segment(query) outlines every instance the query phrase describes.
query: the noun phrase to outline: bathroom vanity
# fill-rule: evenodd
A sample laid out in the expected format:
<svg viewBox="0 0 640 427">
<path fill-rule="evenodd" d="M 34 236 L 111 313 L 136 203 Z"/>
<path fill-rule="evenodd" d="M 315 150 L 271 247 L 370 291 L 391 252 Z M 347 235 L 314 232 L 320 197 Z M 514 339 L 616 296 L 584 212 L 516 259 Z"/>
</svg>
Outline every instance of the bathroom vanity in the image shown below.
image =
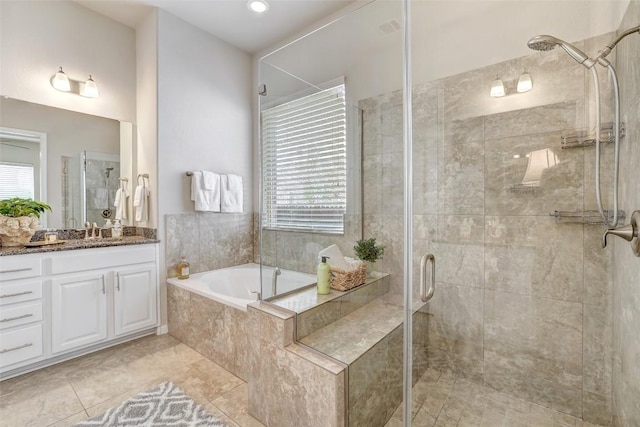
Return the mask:
<svg viewBox="0 0 640 427">
<path fill-rule="evenodd" d="M 155 332 L 158 325 L 159 305 L 157 271 L 158 249 L 157 240 L 134 236 L 116 240 L 110 239 L 95 242 L 71 241 L 59 246 L 17 250 L 0 247 L 0 380 L 8 377 Z"/>
</svg>

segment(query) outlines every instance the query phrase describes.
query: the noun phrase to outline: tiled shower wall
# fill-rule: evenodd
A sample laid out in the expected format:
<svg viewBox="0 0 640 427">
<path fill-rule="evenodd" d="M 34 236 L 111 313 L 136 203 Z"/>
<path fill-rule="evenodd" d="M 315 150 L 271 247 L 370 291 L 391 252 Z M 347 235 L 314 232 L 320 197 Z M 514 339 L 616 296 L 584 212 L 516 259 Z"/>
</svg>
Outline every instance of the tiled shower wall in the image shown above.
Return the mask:
<svg viewBox="0 0 640 427">
<path fill-rule="evenodd" d="M 613 339 L 614 343 L 613 376 L 613 400 L 614 424 L 618 426 L 631 426 L 640 425 L 640 332 L 640 258 L 633 256 L 628 243 L 619 239 L 615 239 L 611 242 L 613 246 Z M 629 213 L 640 208 L 640 175 L 638 171 L 640 166 L 640 35 L 634 34 L 622 40 L 616 49 L 618 55 L 616 64 L 620 79 L 622 121 L 626 123 L 627 135 L 621 145 L 620 184 L 620 196 L 621 208 Z M 640 24 L 640 0 L 632 0 L 620 26 L 620 31 Z"/>
<path fill-rule="evenodd" d="M 575 211 L 594 209 L 593 148 L 560 149 L 561 135 L 590 126 L 590 81 L 584 69 L 559 48 L 500 63 L 415 87 L 413 96 L 414 142 L 414 272 L 423 253 L 435 254 L 437 291 L 427 310 L 431 313 L 428 353 L 430 365 L 592 422 L 608 423 L 611 416 L 611 370 L 609 337 L 611 333 L 611 285 L 608 254 L 598 246 L 603 226 L 556 223 L 549 214 L 556 210 Z M 361 101 L 360 106 L 364 111 L 363 182 L 368 183 L 364 188 L 364 236 L 375 236 L 388 247 L 378 269 L 391 274 L 392 289 L 401 293 L 402 265 L 402 96 L 400 91 Z M 548 160 L 538 185 L 528 191 L 517 191 L 530 164 L 538 158 L 537 153 L 543 153 Z M 534 88 L 530 93 L 516 94 L 515 82 L 524 69 L 533 76 Z M 489 98 L 489 88 L 497 73 L 506 81 L 508 95 L 503 98 Z M 611 34 L 576 43 L 591 55 L 613 38 Z M 610 167 L 604 166 L 602 188 L 610 194 Z M 604 97 L 603 121 L 611 120 L 610 97 Z M 611 165 L 611 147 L 604 147 L 603 165 Z M 610 87 L 601 71 L 603 93 Z"/>
</svg>

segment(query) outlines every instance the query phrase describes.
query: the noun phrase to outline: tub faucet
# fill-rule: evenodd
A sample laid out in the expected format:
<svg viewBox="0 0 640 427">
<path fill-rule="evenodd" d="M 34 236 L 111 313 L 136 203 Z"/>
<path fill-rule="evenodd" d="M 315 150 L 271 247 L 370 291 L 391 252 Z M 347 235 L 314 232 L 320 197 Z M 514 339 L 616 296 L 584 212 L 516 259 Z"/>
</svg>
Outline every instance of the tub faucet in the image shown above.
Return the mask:
<svg viewBox="0 0 640 427">
<path fill-rule="evenodd" d="M 279 267 L 275 267 L 272 274 L 272 290 L 271 295 L 272 297 L 277 295 L 277 276 L 281 275 L 282 273 Z"/>
</svg>

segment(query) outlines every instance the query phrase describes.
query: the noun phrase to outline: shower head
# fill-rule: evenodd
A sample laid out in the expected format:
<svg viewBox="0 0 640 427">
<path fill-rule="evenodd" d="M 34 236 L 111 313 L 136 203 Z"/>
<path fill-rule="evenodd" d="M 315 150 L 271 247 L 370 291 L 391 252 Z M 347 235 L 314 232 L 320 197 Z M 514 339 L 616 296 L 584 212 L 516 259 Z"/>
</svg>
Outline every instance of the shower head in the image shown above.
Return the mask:
<svg viewBox="0 0 640 427">
<path fill-rule="evenodd" d="M 109 178 L 110 176 L 110 172 L 115 168 L 111 167 L 109 167 L 105 169 L 105 174 L 106 178 Z"/>
<path fill-rule="evenodd" d="M 559 46 L 569 54 L 574 59 L 579 63 L 583 65 L 587 68 L 590 68 L 596 63 L 588 57 L 584 52 L 572 45 L 555 37 L 548 35 L 537 35 L 530 39 L 527 44 L 530 49 L 540 51 L 548 51 L 553 49 L 557 46 Z"/>
</svg>

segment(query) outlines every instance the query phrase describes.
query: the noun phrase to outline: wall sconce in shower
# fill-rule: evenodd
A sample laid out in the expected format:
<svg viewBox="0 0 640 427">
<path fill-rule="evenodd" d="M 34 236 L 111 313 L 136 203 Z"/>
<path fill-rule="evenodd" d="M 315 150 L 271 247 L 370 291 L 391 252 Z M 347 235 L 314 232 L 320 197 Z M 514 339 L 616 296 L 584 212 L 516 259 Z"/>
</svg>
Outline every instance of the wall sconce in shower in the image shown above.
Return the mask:
<svg viewBox="0 0 640 427">
<path fill-rule="evenodd" d="M 533 86 L 532 80 L 530 74 L 525 70 L 518 79 L 516 84 L 515 80 L 511 80 L 507 81 L 509 89 L 509 91 L 512 91 L 514 86 L 515 86 L 517 92 L 522 93 L 527 92 L 531 90 Z M 495 80 L 492 83 L 490 93 L 490 97 L 503 97 L 509 94 L 505 88 L 505 84 L 499 76 L 496 76 Z"/>
<path fill-rule="evenodd" d="M 505 89 L 503 81 L 498 77 L 500 76 L 496 76 L 496 77 L 492 84 L 490 92 L 490 96 L 493 97 L 501 97 L 505 96 Z"/>
<path fill-rule="evenodd" d="M 70 92 L 89 98 L 95 98 L 99 96 L 99 93 L 96 82 L 93 80 L 91 74 L 85 82 L 77 81 L 69 79 L 62 69 L 62 67 L 60 67 L 58 72 L 51 78 L 51 85 L 57 90 L 64 92 Z"/>
<path fill-rule="evenodd" d="M 522 93 L 527 92 L 531 90 L 533 85 L 531 77 L 529 73 L 525 70 L 520 76 L 517 83 L 517 92 Z"/>
</svg>

